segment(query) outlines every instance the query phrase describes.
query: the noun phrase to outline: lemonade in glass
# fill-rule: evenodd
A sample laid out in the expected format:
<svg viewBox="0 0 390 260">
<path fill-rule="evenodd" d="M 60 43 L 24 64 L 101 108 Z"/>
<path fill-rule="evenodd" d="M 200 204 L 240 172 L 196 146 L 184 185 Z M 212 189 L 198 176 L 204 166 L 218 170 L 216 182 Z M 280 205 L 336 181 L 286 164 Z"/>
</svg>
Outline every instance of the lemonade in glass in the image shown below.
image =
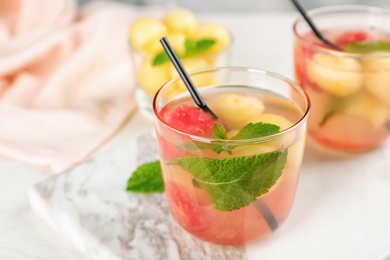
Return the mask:
<svg viewBox="0 0 390 260">
<path fill-rule="evenodd" d="M 259 240 L 268 236 L 282 224 L 288 216 L 293 203 L 305 145 L 306 127 L 310 103 L 304 91 L 295 83 L 280 76 L 257 69 L 226 67 L 202 70 L 190 74 L 194 82 L 202 82 L 202 78 L 213 78 L 215 83 L 210 85 L 200 85 L 199 92 L 217 118 L 197 107 L 188 92 L 176 93 L 175 89 L 177 84 L 182 84 L 181 78 L 175 78 L 163 86 L 156 95 L 153 102 L 154 120 L 166 193 L 173 216 L 182 227 L 193 235 L 203 240 L 219 244 L 240 245 Z"/>
<path fill-rule="evenodd" d="M 332 49 L 317 38 L 303 19 L 298 19 L 294 25 L 295 41 L 295 73 L 297 81 L 309 95 L 312 102 L 312 111 L 309 120 L 309 137 L 321 146 L 340 151 L 353 152 L 364 152 L 380 146 L 390 135 L 390 31 L 388 27 L 390 20 L 390 11 L 378 8 L 363 6 L 333 6 L 314 10 L 308 13 L 316 25 L 327 39 L 338 46 L 341 50 Z"/>
</svg>

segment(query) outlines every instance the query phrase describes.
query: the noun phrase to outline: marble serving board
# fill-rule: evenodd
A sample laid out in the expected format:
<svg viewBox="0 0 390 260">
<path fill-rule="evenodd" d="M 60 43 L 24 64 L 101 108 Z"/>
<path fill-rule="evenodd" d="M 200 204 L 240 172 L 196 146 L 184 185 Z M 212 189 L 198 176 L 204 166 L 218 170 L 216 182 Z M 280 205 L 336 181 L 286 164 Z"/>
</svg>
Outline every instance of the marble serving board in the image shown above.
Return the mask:
<svg viewBox="0 0 390 260">
<path fill-rule="evenodd" d="M 174 220 L 170 213 L 164 192 L 150 195 L 129 193 L 125 191 L 128 178 L 137 165 L 158 159 L 156 141 L 152 133 L 141 136 L 117 149 L 101 155 L 98 159 L 87 162 L 64 174 L 56 176 L 36 185 L 30 194 L 31 207 L 55 228 L 69 238 L 86 256 L 97 259 L 246 259 L 244 247 L 226 246 L 219 246 L 201 241 L 186 233 Z"/>
<path fill-rule="evenodd" d="M 188 234 L 177 225 L 170 214 L 164 194 L 142 195 L 125 192 L 126 182 L 132 172 L 139 164 L 157 159 L 156 143 L 152 134 L 144 134 L 76 167 L 70 171 L 50 178 L 36 185 L 30 192 L 30 200 L 32 209 L 58 231 L 66 237 L 90 259 L 290 259 L 390 259 L 390 143 L 370 153 L 348 157 L 329 157 L 309 147 L 307 148 L 298 190 L 294 207 L 286 223 L 268 239 L 245 246 L 220 246 L 201 241 Z"/>
</svg>

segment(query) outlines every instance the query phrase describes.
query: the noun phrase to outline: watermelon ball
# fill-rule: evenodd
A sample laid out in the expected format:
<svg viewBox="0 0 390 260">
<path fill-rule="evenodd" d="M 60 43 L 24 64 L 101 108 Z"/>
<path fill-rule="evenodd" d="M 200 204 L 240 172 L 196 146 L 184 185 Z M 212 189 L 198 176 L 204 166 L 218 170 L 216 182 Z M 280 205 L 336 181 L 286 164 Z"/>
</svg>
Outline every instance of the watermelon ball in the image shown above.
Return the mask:
<svg viewBox="0 0 390 260">
<path fill-rule="evenodd" d="M 338 46 L 342 48 L 345 48 L 348 44 L 356 42 L 368 41 L 373 39 L 372 35 L 369 34 L 369 33 L 362 31 L 347 31 L 339 36 L 335 41 L 335 44 Z"/>
<path fill-rule="evenodd" d="M 213 223 L 211 216 L 209 215 L 207 207 L 205 208 L 198 204 L 196 196 L 193 196 L 194 193 L 186 190 L 184 186 L 183 186 L 170 181 L 166 183 L 166 191 L 167 197 L 171 207 L 171 211 L 174 216 L 180 225 L 184 228 L 190 232 L 196 232 L 205 231 L 211 228 Z M 208 199 L 208 197 L 204 197 L 203 200 Z"/>
<path fill-rule="evenodd" d="M 212 115 L 206 112 L 199 108 L 185 105 L 181 105 L 170 111 L 164 115 L 165 120 L 173 127 L 189 134 L 206 137 L 212 137 L 212 130 L 215 124 L 219 124 L 224 125 L 222 120 L 216 119 L 212 117 Z"/>
</svg>

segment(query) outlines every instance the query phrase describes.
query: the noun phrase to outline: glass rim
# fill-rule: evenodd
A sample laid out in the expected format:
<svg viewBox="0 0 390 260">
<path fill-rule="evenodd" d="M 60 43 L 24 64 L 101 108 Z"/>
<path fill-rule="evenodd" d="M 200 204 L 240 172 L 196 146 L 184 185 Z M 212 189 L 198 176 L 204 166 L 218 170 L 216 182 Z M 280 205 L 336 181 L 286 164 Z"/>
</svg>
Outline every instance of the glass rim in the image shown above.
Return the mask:
<svg viewBox="0 0 390 260">
<path fill-rule="evenodd" d="M 333 56 L 338 56 L 354 58 L 360 59 L 385 58 L 390 58 L 390 52 L 386 53 L 386 52 L 359 53 L 348 53 L 341 50 L 336 50 L 324 47 L 304 37 L 299 33 L 297 28 L 299 23 L 307 23 L 301 15 L 300 17 L 295 20 L 293 24 L 293 32 L 296 39 L 306 46 L 313 50 L 324 53 L 329 54 Z M 382 14 L 390 17 L 390 10 L 384 8 L 365 5 L 331 5 L 312 9 L 307 12 L 311 18 L 315 15 L 320 15 L 333 14 L 345 12 L 360 12 L 368 14 L 374 12 Z M 308 29 L 311 31 L 311 28 Z"/>
<path fill-rule="evenodd" d="M 294 131 L 303 124 L 307 120 L 311 106 L 311 102 L 308 95 L 298 83 L 279 74 L 256 68 L 250 67 L 226 66 L 224 67 L 218 67 L 202 69 L 189 72 L 190 76 L 198 75 L 203 73 L 207 73 L 225 71 L 243 71 L 260 73 L 265 76 L 269 76 L 280 80 L 286 82 L 296 90 L 297 90 L 304 100 L 306 107 L 302 116 L 288 128 L 274 134 L 256 138 L 233 140 L 221 139 L 210 137 L 204 137 L 187 133 L 173 127 L 161 116 L 156 104 L 161 91 L 165 88 L 181 79 L 179 76 L 173 78 L 167 82 L 158 90 L 153 99 L 152 108 L 155 120 L 157 120 L 170 130 L 180 135 L 188 137 L 192 140 L 207 143 L 212 143 L 216 142 L 228 144 L 241 144 L 239 145 L 261 143 L 271 141 L 288 134 Z"/>
</svg>

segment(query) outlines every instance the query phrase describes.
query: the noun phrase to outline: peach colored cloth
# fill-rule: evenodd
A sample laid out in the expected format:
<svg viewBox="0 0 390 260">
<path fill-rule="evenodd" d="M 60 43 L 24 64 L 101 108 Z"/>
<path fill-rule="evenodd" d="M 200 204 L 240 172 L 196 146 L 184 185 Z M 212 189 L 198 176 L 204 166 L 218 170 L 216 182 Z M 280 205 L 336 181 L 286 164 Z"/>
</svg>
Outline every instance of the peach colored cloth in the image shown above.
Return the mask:
<svg viewBox="0 0 390 260">
<path fill-rule="evenodd" d="M 129 59 L 126 38 L 129 25 L 139 14 L 138 9 L 128 5 L 111 2 L 92 2 L 79 10 L 75 0 L 0 0 L 0 155 L 6 157 L 43 167 L 54 173 L 63 171 L 84 160 L 97 148 L 120 128 L 135 107 L 132 69 Z"/>
</svg>

